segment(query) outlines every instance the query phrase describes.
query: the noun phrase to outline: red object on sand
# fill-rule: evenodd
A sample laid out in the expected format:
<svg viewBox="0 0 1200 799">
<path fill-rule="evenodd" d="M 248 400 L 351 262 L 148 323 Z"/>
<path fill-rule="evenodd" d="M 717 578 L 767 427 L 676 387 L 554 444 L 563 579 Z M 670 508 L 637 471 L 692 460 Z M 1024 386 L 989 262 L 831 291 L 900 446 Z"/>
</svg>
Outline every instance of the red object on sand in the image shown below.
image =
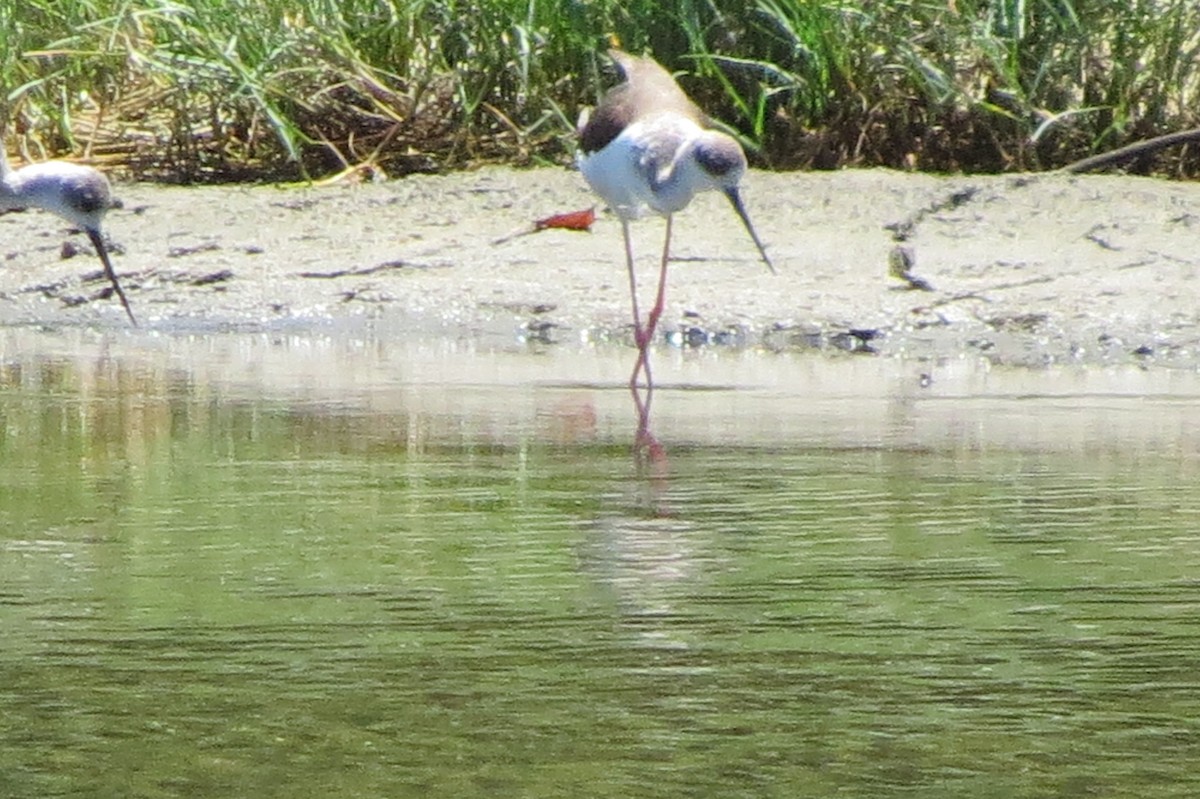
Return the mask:
<svg viewBox="0 0 1200 799">
<path fill-rule="evenodd" d="M 539 231 L 552 228 L 557 228 L 582 231 L 589 231 L 596 218 L 594 206 L 587 209 L 554 215 L 535 222 L 535 229 Z"/>
</svg>

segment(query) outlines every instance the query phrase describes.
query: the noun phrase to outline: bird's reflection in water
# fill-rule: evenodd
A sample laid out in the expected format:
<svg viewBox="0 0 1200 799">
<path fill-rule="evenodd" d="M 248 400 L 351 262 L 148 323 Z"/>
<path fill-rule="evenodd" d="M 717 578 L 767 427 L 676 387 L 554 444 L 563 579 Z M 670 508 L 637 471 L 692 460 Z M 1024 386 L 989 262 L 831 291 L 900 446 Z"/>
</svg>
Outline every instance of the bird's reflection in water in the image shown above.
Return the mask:
<svg viewBox="0 0 1200 799">
<path fill-rule="evenodd" d="M 636 469 L 652 479 L 662 479 L 666 473 L 666 453 L 651 431 L 651 409 L 654 386 L 649 355 L 664 308 L 674 215 L 686 208 L 697 193 L 716 189 L 726 196 L 751 237 L 765 265 L 774 273 L 774 266 L 754 228 L 739 193 L 740 182 L 747 169 L 747 160 L 737 140 L 714 127 L 709 119 L 676 83 L 671 73 L 653 60 L 614 50 L 609 53 L 624 81 L 610 89 L 591 113 L 582 117 L 579 132 L 579 168 L 591 188 L 604 200 L 621 222 L 633 317 L 633 332 L 639 355 L 629 382 L 638 421 L 633 450 Z M 665 230 L 654 303 L 644 321 L 639 310 L 639 290 L 629 224 L 649 210 L 665 218 Z"/>
<path fill-rule="evenodd" d="M 652 383 L 648 383 L 644 388 L 633 383 L 630 388 L 635 408 L 637 423 L 633 446 L 634 465 L 639 476 L 648 479 L 650 487 L 664 490 L 669 471 L 669 466 L 666 450 L 651 431 L 651 410 L 654 387 Z"/>
</svg>

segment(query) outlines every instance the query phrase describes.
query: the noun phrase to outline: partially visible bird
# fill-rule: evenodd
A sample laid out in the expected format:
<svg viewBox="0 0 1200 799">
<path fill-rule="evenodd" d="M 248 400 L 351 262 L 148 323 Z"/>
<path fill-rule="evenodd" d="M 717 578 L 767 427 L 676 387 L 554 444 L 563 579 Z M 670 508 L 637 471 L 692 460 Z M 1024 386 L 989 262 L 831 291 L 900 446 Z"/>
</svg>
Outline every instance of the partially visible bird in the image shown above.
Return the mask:
<svg viewBox="0 0 1200 799">
<path fill-rule="evenodd" d="M 91 241 L 116 294 L 133 324 L 137 324 L 130 305 L 113 268 L 101 229 L 102 222 L 106 212 L 114 205 L 108 180 L 103 174 L 92 168 L 61 161 L 53 161 L 31 164 L 15 170 L 10 169 L 0 136 L 0 211 L 37 208 L 53 213 L 83 230 Z"/>
<path fill-rule="evenodd" d="M 687 206 L 697 192 L 717 189 L 726 195 L 752 238 L 765 264 L 774 273 L 773 265 L 750 220 L 737 188 L 748 164 L 736 139 L 714 128 L 706 115 L 690 100 L 667 71 L 654 60 L 615 50 L 609 54 L 626 80 L 609 90 L 579 129 L 581 171 L 592 189 L 611 207 L 621 220 L 632 297 L 635 335 L 640 354 L 629 385 L 636 390 L 639 373 L 644 371 L 648 391 L 652 386 L 647 352 L 663 310 L 673 215 Z M 666 230 L 655 304 L 644 326 L 638 310 L 637 286 L 629 223 L 648 209 L 666 217 Z"/>
</svg>

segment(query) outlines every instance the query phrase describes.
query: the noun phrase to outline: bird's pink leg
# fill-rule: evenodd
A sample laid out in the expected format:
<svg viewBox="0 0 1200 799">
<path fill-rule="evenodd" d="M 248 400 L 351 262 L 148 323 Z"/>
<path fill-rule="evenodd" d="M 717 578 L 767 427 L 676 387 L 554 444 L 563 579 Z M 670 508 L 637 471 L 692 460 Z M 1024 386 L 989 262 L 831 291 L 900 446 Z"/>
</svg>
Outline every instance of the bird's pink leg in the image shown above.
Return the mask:
<svg viewBox="0 0 1200 799">
<path fill-rule="evenodd" d="M 654 399 L 654 381 L 650 376 L 650 342 L 654 342 L 654 331 L 659 327 L 659 320 L 662 316 L 662 310 L 666 305 L 667 281 L 667 263 L 671 256 L 671 216 L 667 214 L 667 232 L 662 244 L 662 263 L 659 267 L 659 289 L 654 301 L 654 307 L 650 309 L 650 315 L 646 322 L 646 327 L 641 330 L 640 341 L 637 346 L 638 354 L 637 364 L 634 368 L 634 379 L 636 384 L 638 366 L 646 375 L 646 399 L 637 403 L 642 417 L 649 426 L 650 412 L 650 399 Z"/>
<path fill-rule="evenodd" d="M 653 340 L 654 331 L 665 304 L 665 283 L 671 231 L 671 217 L 668 216 L 660 278 L 655 307 L 646 326 L 642 326 L 637 297 L 638 293 L 628 222 L 622 220 L 626 248 L 627 266 L 629 271 L 634 320 L 635 338 L 638 349 L 638 357 L 630 382 L 630 390 L 633 397 L 638 418 L 638 426 L 634 443 L 635 462 L 641 467 L 651 466 L 661 477 L 666 472 L 666 455 L 664 449 L 650 430 L 650 410 L 654 387 L 649 358 L 649 347 Z M 645 376 L 645 394 L 641 392 L 638 383 L 639 373 Z"/>
<path fill-rule="evenodd" d="M 641 333 L 641 323 L 638 302 L 638 296 L 636 274 L 631 241 L 629 221 L 621 216 L 621 221 L 624 241 L 632 304 L 635 332 L 635 336 L 640 339 Z"/>
<path fill-rule="evenodd" d="M 650 315 L 646 322 L 646 338 L 647 344 L 654 339 L 654 331 L 659 327 L 659 319 L 662 315 L 662 308 L 666 307 L 667 289 L 667 263 L 671 256 L 671 215 L 667 215 L 667 237 L 662 241 L 662 263 L 659 267 L 659 292 L 654 301 L 654 307 L 650 309 Z"/>
<path fill-rule="evenodd" d="M 646 349 L 649 338 L 642 327 L 638 299 L 638 288 L 630 232 L 629 221 L 622 217 L 621 221 L 622 225 L 630 287 L 634 327 L 635 341 L 639 353 L 630 381 L 630 388 L 634 393 L 640 407 L 642 403 L 637 393 L 639 373 L 645 373 L 647 385 L 650 385 L 650 375 Z"/>
</svg>

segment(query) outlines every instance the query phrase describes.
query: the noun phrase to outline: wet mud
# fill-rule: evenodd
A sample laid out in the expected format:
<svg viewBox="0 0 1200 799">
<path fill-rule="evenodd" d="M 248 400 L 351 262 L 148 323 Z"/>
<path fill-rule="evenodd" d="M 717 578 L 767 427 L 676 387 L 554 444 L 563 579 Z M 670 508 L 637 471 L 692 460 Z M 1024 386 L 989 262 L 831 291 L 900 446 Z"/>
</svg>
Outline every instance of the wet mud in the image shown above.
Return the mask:
<svg viewBox="0 0 1200 799">
<path fill-rule="evenodd" d="M 779 273 L 768 273 L 740 222 L 721 195 L 704 195 L 677 217 L 661 346 L 814 351 L 926 359 L 969 357 L 1016 365 L 1145 363 L 1194 368 L 1200 364 L 1200 185 L 1110 176 L 940 177 L 871 170 L 827 173 L 751 173 L 744 182 L 744 199 Z M 633 341 L 620 224 L 602 212 L 590 232 L 548 229 L 522 236 L 538 219 L 597 205 L 578 174 L 567 170 L 490 168 L 444 176 L 417 176 L 385 183 L 326 187 L 171 187 L 119 184 L 114 189 L 125 205 L 106 220 L 115 266 L 144 331 L 191 332 L 238 330 L 331 330 L 364 326 L 399 337 L 486 337 L 557 344 Z M 82 233 L 71 235 L 56 217 L 30 212 L 0 216 L 0 324 L 123 329 L 129 325 Z M 634 224 L 644 309 L 649 306 L 661 248 L 663 221 L 651 217 Z"/>
</svg>

